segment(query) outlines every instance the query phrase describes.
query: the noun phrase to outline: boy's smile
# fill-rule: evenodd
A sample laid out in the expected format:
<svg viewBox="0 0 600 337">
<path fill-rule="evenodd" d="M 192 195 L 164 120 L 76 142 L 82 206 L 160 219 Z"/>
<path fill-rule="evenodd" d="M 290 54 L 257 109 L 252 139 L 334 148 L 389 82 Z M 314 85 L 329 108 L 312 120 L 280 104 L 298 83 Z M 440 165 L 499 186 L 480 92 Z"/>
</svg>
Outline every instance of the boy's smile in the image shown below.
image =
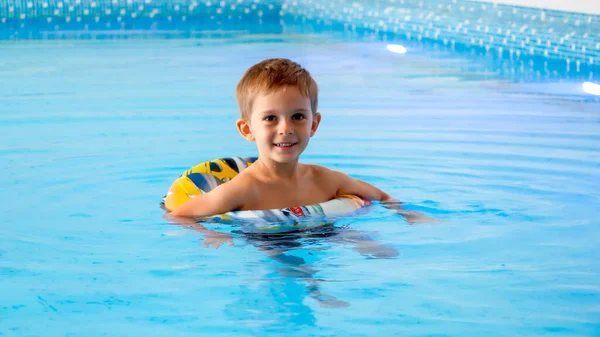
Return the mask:
<svg viewBox="0 0 600 337">
<path fill-rule="evenodd" d="M 297 142 L 288 142 L 284 143 L 275 143 L 274 145 L 283 150 L 285 150 L 289 149 L 293 146 L 299 143 Z"/>
<path fill-rule="evenodd" d="M 286 86 L 268 94 L 261 94 L 256 97 L 253 103 L 251 115 L 248 121 L 238 119 L 238 127 L 243 136 L 251 141 L 256 142 L 260 156 L 265 160 L 281 163 L 295 163 L 306 147 L 310 138 L 316 130 L 320 121 L 320 113 L 313 114 L 311 110 L 311 103 L 310 98 L 302 95 L 296 86 Z"/>
</svg>

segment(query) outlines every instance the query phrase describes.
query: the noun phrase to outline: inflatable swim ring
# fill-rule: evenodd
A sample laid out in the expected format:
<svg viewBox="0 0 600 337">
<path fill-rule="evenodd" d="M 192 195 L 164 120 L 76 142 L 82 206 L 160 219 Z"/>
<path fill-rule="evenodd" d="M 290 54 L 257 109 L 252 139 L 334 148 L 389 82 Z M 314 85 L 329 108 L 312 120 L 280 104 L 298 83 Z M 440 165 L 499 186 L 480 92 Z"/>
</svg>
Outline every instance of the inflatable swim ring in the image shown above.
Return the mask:
<svg viewBox="0 0 600 337">
<path fill-rule="evenodd" d="M 337 218 L 355 215 L 365 206 L 371 202 L 354 195 L 343 195 L 334 199 L 318 204 L 280 209 L 245 211 L 233 211 L 218 215 L 202 218 L 207 221 L 225 222 L 235 221 L 240 223 L 243 231 L 253 233 L 274 233 L 306 230 L 315 228 L 332 222 Z M 208 161 L 185 171 L 171 186 L 168 192 L 164 197 L 161 206 L 171 210 L 176 208 L 188 200 L 200 194 L 208 192 L 217 186 L 231 180 L 240 172 L 254 163 L 258 159 L 254 157 L 231 157 Z"/>
</svg>

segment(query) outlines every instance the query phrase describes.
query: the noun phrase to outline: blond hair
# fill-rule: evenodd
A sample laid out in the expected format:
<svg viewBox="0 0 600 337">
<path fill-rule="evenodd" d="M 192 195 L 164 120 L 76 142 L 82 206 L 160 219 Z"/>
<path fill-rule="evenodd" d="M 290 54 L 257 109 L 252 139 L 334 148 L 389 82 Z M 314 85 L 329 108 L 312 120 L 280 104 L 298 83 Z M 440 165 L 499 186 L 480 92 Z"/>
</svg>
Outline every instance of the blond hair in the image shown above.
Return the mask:
<svg viewBox="0 0 600 337">
<path fill-rule="evenodd" d="M 313 114 L 317 112 L 318 96 L 318 87 L 316 82 L 307 70 L 297 63 L 288 59 L 278 58 L 268 59 L 254 65 L 247 70 L 239 82 L 236 88 L 236 98 L 242 118 L 248 119 L 250 116 L 255 97 L 260 94 L 268 94 L 288 86 L 296 86 L 302 95 L 309 98 L 311 102 L 311 109 Z"/>
</svg>

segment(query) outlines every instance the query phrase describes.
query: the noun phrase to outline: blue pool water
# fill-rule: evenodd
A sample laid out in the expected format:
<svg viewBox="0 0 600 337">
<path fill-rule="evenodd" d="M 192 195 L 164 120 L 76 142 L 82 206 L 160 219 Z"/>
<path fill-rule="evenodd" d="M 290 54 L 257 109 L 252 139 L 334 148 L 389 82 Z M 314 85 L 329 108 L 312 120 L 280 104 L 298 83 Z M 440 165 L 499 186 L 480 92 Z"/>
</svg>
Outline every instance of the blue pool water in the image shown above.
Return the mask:
<svg viewBox="0 0 600 337">
<path fill-rule="evenodd" d="M 600 102 L 581 92 L 581 79 L 565 76 L 530 78 L 479 58 L 412 46 L 406 55 L 391 54 L 383 41 L 345 38 L 330 34 L 250 34 L 235 32 L 191 39 L 69 40 L 0 42 L 0 146 L 1 160 L 0 281 L 0 336 L 310 336 L 518 336 L 600 336 L 600 220 Z M 302 159 L 342 171 L 372 183 L 419 210 L 444 221 L 437 224 L 410 225 L 381 206 L 361 217 L 338 221 L 336 233 L 270 240 L 246 236 L 227 226 L 209 226 L 234 236 L 234 246 L 204 248 L 201 233 L 166 222 L 158 205 L 173 179 L 190 166 L 217 157 L 256 155 L 256 149 L 238 135 L 233 124 L 238 115 L 233 89 L 247 66 L 268 57 L 290 57 L 309 68 L 320 84 L 321 127 Z M 265 252 L 279 248 L 286 258 L 275 259 Z"/>
</svg>

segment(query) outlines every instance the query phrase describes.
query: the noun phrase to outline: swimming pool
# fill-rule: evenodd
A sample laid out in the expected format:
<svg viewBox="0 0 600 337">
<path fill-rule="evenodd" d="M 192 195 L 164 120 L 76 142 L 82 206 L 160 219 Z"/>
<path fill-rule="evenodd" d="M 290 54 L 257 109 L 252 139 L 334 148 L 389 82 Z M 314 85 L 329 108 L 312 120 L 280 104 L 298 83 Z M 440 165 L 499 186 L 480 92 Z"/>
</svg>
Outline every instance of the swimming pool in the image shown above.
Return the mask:
<svg viewBox="0 0 600 337">
<path fill-rule="evenodd" d="M 337 34 L 327 30 L 296 34 L 293 27 L 267 29 L 249 25 L 245 29 L 202 33 L 187 38 L 73 39 L 10 41 L 0 42 L 0 107 L 2 215 L 0 230 L 0 336 L 260 335 L 321 336 L 407 335 L 468 336 L 562 335 L 591 336 L 600 333 L 600 266 L 598 212 L 600 204 L 600 102 L 579 89 L 589 75 L 549 70 L 536 79 L 536 71 L 520 65 L 400 40 L 409 51 L 402 55 L 390 52 L 382 38 Z M 226 226 L 210 227 L 234 235 L 234 247 L 204 248 L 200 233 L 164 222 L 158 203 L 170 184 L 184 169 L 206 160 L 226 156 L 256 154 L 253 145 L 244 141 L 233 127 L 237 114 L 233 90 L 244 70 L 258 60 L 273 56 L 293 58 L 309 68 L 320 85 L 321 126 L 302 159 L 340 170 L 378 186 L 417 209 L 444 220 L 441 224 L 409 225 L 380 206 L 362 217 L 339 221 L 330 232 L 295 238 L 266 239 L 243 235 Z M 270 250 L 280 250 L 284 255 L 272 259 Z M 356 238 L 369 239 L 357 247 Z"/>
</svg>

